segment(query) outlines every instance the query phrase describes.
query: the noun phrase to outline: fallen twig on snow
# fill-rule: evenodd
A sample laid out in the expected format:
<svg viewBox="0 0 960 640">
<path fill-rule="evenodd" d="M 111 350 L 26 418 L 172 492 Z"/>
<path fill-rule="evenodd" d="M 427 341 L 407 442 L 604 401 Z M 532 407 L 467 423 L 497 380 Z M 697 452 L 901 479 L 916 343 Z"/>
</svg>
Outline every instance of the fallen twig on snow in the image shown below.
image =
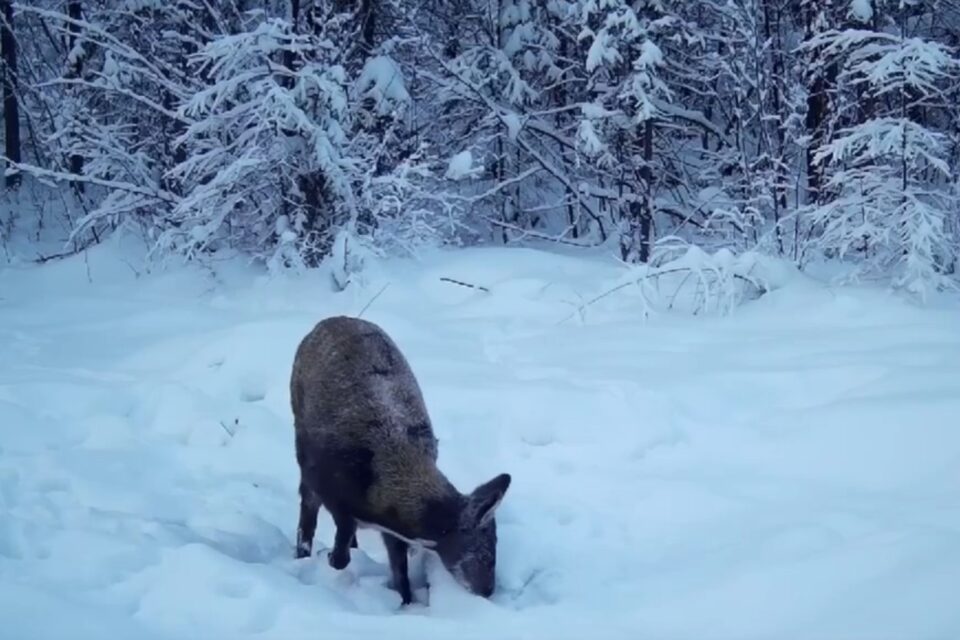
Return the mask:
<svg viewBox="0 0 960 640">
<path fill-rule="evenodd" d="M 384 291 L 388 287 L 390 283 L 388 282 L 372 297 L 360 311 L 357 315 L 357 318 L 361 318 L 363 314 L 373 303 Z"/>
<path fill-rule="evenodd" d="M 441 277 L 440 280 L 446 282 L 452 283 L 461 286 L 480 290 L 489 293 L 490 289 L 486 287 L 457 280 L 450 278 L 445 277 Z"/>
<path fill-rule="evenodd" d="M 44 255 L 38 253 L 33 263 L 40 264 L 81 254 L 99 243 L 99 238 L 97 237 L 85 243 L 77 245 L 73 248 L 62 252 Z"/>
<path fill-rule="evenodd" d="M 228 435 L 232 439 L 235 435 L 236 431 L 229 428 L 226 423 L 222 420 L 218 421 L 218 422 L 223 429 Z M 239 422 L 236 418 L 233 423 L 237 426 L 239 426 Z"/>
</svg>

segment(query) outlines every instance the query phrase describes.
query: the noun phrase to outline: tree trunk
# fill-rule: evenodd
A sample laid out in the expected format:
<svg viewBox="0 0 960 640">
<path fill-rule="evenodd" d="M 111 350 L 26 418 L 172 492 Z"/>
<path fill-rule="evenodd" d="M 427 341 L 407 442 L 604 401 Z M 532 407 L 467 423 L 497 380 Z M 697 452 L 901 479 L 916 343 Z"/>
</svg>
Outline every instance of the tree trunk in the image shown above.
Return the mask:
<svg viewBox="0 0 960 640">
<path fill-rule="evenodd" d="M 636 261 L 644 263 L 648 262 L 651 256 L 653 209 L 653 173 L 652 169 L 653 151 L 653 131 L 654 125 L 652 119 L 648 119 L 642 126 L 641 137 L 643 157 L 643 163 L 635 174 L 634 186 L 630 189 L 635 197 L 630 201 L 625 221 L 622 217 L 620 242 L 621 259 L 630 262 Z M 623 185 L 621 180 L 621 194 Z"/>
<path fill-rule="evenodd" d="M 805 129 L 810 138 L 806 153 L 807 193 L 807 203 L 819 202 L 822 177 L 822 172 L 815 162 L 815 155 L 818 148 L 824 141 L 824 126 L 826 119 L 827 101 L 825 77 L 818 51 L 812 51 L 806 61 L 810 75 L 808 84 L 807 111 L 805 118 Z M 818 3 L 810 3 L 805 9 L 805 35 L 808 40 L 815 35 L 818 7 Z"/>
<path fill-rule="evenodd" d="M 766 40 L 772 43 L 771 56 L 772 101 L 771 110 L 776 118 L 774 149 L 771 149 L 774 164 L 772 168 L 773 182 L 772 203 L 776 237 L 779 254 L 784 255 L 785 251 L 781 218 L 787 207 L 786 177 L 786 139 L 785 122 L 789 115 L 784 108 L 787 103 L 785 88 L 785 69 L 783 45 L 781 37 L 782 22 L 781 7 L 777 6 L 775 13 L 770 1 L 763 3 L 764 24 Z"/>
<path fill-rule="evenodd" d="M 13 9 L 11 0 L 1 0 L 0 5 L 3 16 L 2 34 L 0 32 L 0 46 L 2 53 L 4 76 L 3 102 L 4 106 L 5 141 L 5 155 L 10 163 L 19 163 L 21 159 L 21 147 L 18 98 L 17 93 L 17 56 L 16 41 L 13 29 Z M 15 188 L 19 186 L 22 177 L 18 172 L 8 174 L 5 179 L 6 187 Z"/>
<path fill-rule="evenodd" d="M 294 34 L 298 33 L 301 5 L 300 0 L 291 0 L 290 7 L 291 8 L 290 21 L 291 27 Z M 289 71 L 295 71 L 295 58 L 293 49 L 288 49 L 283 52 L 283 64 Z M 282 79 L 281 84 L 288 88 L 294 87 L 294 79 L 290 77 Z"/>
<path fill-rule="evenodd" d="M 362 51 L 365 57 L 369 57 L 376 45 L 375 39 L 376 19 L 376 3 L 372 0 L 360 0 L 359 15 L 361 22 Z"/>
<path fill-rule="evenodd" d="M 818 73 L 810 87 L 807 102 L 807 112 L 805 120 L 805 126 L 810 138 L 810 142 L 806 150 L 807 182 L 807 203 L 813 203 L 819 201 L 821 182 L 821 171 L 814 158 L 817 150 L 823 141 L 823 125 L 826 115 L 826 100 L 823 77 Z"/>
<path fill-rule="evenodd" d="M 836 61 L 829 62 L 823 59 L 822 50 L 818 49 L 811 52 L 805 63 L 810 71 L 805 126 L 810 139 L 806 155 L 808 186 L 808 203 L 823 203 L 830 198 L 830 194 L 823 192 L 823 169 L 814 162 L 814 156 L 818 148 L 829 141 L 831 125 L 831 117 L 837 117 L 837 113 L 830 112 L 837 107 L 831 105 L 831 97 L 835 92 L 840 69 Z M 807 40 L 817 34 L 820 22 L 825 22 L 833 28 L 843 29 L 849 27 L 843 13 L 831 3 L 810 3 L 806 11 L 805 35 Z M 833 123 L 840 127 L 845 123 Z M 817 12 L 825 13 L 825 18 Z"/>
<path fill-rule="evenodd" d="M 639 261 L 645 263 L 649 261 L 652 253 L 652 226 L 654 209 L 653 198 L 653 174 L 652 170 L 653 154 L 653 120 L 649 119 L 644 123 L 643 142 L 643 153 L 644 163 L 641 169 L 640 174 L 644 187 L 643 207 L 640 218 Z"/>
<path fill-rule="evenodd" d="M 67 79 L 81 78 L 83 70 L 84 55 L 74 55 L 74 48 L 80 33 L 80 26 L 72 21 L 82 21 L 82 3 L 78 0 L 74 0 L 67 4 L 68 14 L 71 21 L 68 25 L 68 57 L 73 58 L 68 60 Z M 75 175 L 82 175 L 84 160 L 82 155 L 75 153 L 69 157 L 69 171 Z M 84 182 L 76 181 L 73 187 L 80 193 L 84 192 Z"/>
</svg>

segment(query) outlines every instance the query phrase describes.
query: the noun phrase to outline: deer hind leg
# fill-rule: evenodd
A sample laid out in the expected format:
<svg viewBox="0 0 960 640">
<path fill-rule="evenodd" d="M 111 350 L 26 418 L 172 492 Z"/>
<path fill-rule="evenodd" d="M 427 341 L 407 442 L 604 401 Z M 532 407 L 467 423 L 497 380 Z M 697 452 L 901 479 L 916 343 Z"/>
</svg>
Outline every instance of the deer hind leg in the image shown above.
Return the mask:
<svg viewBox="0 0 960 640">
<path fill-rule="evenodd" d="M 297 532 L 296 558 L 304 558 L 312 555 L 312 546 L 316 528 L 319 509 L 322 505 L 319 496 L 308 487 L 305 482 L 301 481 L 299 490 L 301 498 L 299 520 Z"/>
</svg>

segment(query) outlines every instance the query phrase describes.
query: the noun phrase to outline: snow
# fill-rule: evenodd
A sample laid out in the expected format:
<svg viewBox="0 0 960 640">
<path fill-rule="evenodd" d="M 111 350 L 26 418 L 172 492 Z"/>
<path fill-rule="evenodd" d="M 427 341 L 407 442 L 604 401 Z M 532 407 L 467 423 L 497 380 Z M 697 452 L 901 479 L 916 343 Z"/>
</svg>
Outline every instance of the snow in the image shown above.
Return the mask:
<svg viewBox="0 0 960 640">
<path fill-rule="evenodd" d="M 449 160 L 445 178 L 452 180 L 459 180 L 476 175 L 481 169 L 473 166 L 474 160 L 471 150 L 464 150 L 452 156 Z"/>
<path fill-rule="evenodd" d="M 410 96 L 407 90 L 402 72 L 396 62 L 388 56 L 381 55 L 372 57 L 366 63 L 360 76 L 357 81 L 358 90 L 365 96 L 374 98 L 380 115 L 385 115 L 394 109 L 396 104 L 403 104 L 410 101 Z"/>
<path fill-rule="evenodd" d="M 501 114 L 500 117 L 502 121 L 507 128 L 507 134 L 510 140 L 516 141 L 523 127 L 522 117 L 514 111 L 508 111 Z"/>
<path fill-rule="evenodd" d="M 957 303 L 944 297 L 920 308 L 879 289 L 830 286 L 784 269 L 775 290 L 725 316 L 659 312 L 641 322 L 644 309 L 628 289 L 600 298 L 574 320 L 569 312 L 622 280 L 624 269 L 609 257 L 494 248 L 427 253 L 418 260 L 385 260 L 365 283 L 333 294 L 328 271 L 269 277 L 229 260 L 205 270 L 182 267 L 151 274 L 135 268 L 138 249 L 117 241 L 64 262 L 0 269 L 0 602 L 5 638 L 305 638 L 309 637 L 394 638 L 928 638 L 960 635 L 954 589 L 960 573 L 960 328 Z M 440 465 L 463 490 L 506 470 L 515 479 L 499 512 L 499 590 L 491 601 L 469 596 L 429 561 L 430 590 L 418 589 L 419 604 L 401 611 L 397 594 L 386 588 L 386 557 L 376 534 L 363 530 L 349 569 L 337 573 L 325 564 L 333 524 L 322 510 L 314 559 L 292 559 L 299 498 L 287 385 L 295 345 L 316 321 L 330 314 L 356 313 L 382 290 L 363 315 L 385 327 L 404 350 L 421 382 L 440 442 Z M 489 293 L 439 280 L 442 276 L 486 287 Z"/>
<path fill-rule="evenodd" d="M 634 69 L 647 69 L 663 65 L 663 54 L 660 48 L 650 40 L 645 40 L 640 46 L 641 52 L 640 56 L 634 61 Z"/>
<path fill-rule="evenodd" d="M 868 23 L 873 19 L 874 11 L 872 4 L 872 0 L 851 0 L 849 12 L 856 20 L 862 23 Z"/>
<path fill-rule="evenodd" d="M 593 156 L 602 152 L 606 148 L 600 139 L 592 122 L 588 119 L 584 119 L 579 122 L 577 133 L 577 137 L 581 150 L 588 156 Z"/>
<path fill-rule="evenodd" d="M 604 64 L 612 64 L 618 62 L 621 58 L 613 39 L 607 31 L 603 30 L 593 36 L 593 40 L 588 50 L 585 66 L 587 72 L 592 72 L 600 66 Z M 585 37 L 582 33 L 580 37 Z"/>
</svg>

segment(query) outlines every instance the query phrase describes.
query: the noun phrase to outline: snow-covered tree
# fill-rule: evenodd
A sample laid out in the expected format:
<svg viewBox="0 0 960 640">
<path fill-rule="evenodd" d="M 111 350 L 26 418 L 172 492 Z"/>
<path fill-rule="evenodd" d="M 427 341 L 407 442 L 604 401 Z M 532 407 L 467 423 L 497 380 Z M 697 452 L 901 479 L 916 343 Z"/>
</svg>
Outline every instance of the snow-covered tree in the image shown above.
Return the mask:
<svg viewBox="0 0 960 640">
<path fill-rule="evenodd" d="M 474 220 L 478 232 L 492 224 L 503 241 L 530 233 L 570 240 L 593 235 L 603 239 L 605 230 L 594 198 L 577 162 L 576 122 L 571 114 L 576 113 L 583 75 L 577 67 L 575 33 L 576 3 L 562 0 L 543 4 L 529 0 L 462 0 L 452 3 L 436 3 L 435 12 L 418 27 L 419 45 L 427 53 L 414 56 L 436 102 L 427 106 L 424 135 L 431 141 L 438 158 L 450 161 L 454 170 L 469 157 L 474 164 L 465 171 L 451 171 L 448 186 L 467 213 L 476 213 Z"/>
<path fill-rule="evenodd" d="M 663 172 L 655 165 L 654 138 L 657 118 L 663 116 L 663 105 L 669 103 L 671 92 L 661 75 L 664 64 L 663 52 L 657 43 L 658 32 L 670 25 L 671 19 L 663 14 L 658 2 L 615 2 L 585 3 L 582 9 L 584 24 L 580 37 L 590 42 L 586 55 L 585 66 L 593 96 L 584 108 L 584 116 L 579 133 L 587 152 L 600 155 L 599 165 L 610 172 L 617 195 L 616 219 L 622 260 L 646 262 L 651 257 L 657 188 L 656 179 Z"/>
<path fill-rule="evenodd" d="M 828 31 L 812 42 L 842 69 L 837 78 L 840 87 L 861 99 L 848 104 L 858 112 L 846 116 L 856 122 L 841 129 L 816 151 L 815 161 L 823 167 L 824 185 L 833 197 L 811 210 L 810 217 L 823 229 L 817 243 L 826 250 L 841 256 L 859 252 L 859 273 L 894 274 L 896 285 L 920 296 L 949 283 L 946 274 L 956 259 L 957 244 L 949 220 L 957 214 L 953 192 L 957 171 L 948 164 L 950 138 L 934 126 L 949 104 L 948 89 L 960 79 L 960 64 L 953 51 L 940 44 L 906 33 L 912 17 L 905 8 L 893 8 L 888 30 L 858 29 Z M 864 98 L 873 103 L 868 113 L 863 110 Z"/>
<path fill-rule="evenodd" d="M 211 29 L 227 24 L 227 15 L 239 19 L 234 2 L 223 2 L 214 7 L 182 2 L 161 2 L 153 0 L 119 0 L 108 4 L 82 2 L 17 4 L 26 27 L 39 37 L 29 40 L 33 64 L 28 71 L 32 86 L 24 93 L 33 145 L 38 149 L 34 161 L 23 165 L 24 173 L 49 183 L 67 185 L 80 215 L 73 221 L 75 237 L 98 238 L 122 222 L 132 222 L 147 230 L 164 219 L 177 200 L 176 186 L 163 181 L 163 175 L 178 159 L 169 142 L 185 126 L 175 107 L 200 86 L 186 70 L 186 57 L 210 37 Z"/>
<path fill-rule="evenodd" d="M 725 3 L 704 3 L 699 25 L 705 44 L 697 59 L 687 62 L 687 68 L 699 70 L 704 80 L 698 83 L 687 81 L 688 90 L 678 92 L 688 109 L 695 105 L 715 123 L 714 131 L 704 130 L 700 165 L 705 189 L 696 207 L 704 209 L 708 216 L 705 225 L 712 243 L 743 248 L 760 247 L 783 256 L 788 253 L 792 231 L 788 224 L 795 188 L 790 174 L 798 159 L 801 130 L 800 105 L 797 88 L 800 78 L 789 50 L 794 46 L 789 28 L 789 6 L 786 0 L 737 0 Z"/>
<path fill-rule="evenodd" d="M 196 74 L 207 78 L 207 86 L 193 94 L 182 106 L 179 114 L 191 122 L 175 144 L 184 146 L 186 159 L 171 170 L 170 176 L 184 185 L 184 196 L 172 210 L 170 224 L 158 238 L 161 247 L 192 253 L 215 246 L 230 246 L 269 260 L 314 264 L 331 250 L 336 233 L 345 227 L 356 233 L 369 233 L 381 217 L 395 215 L 402 205 L 406 176 L 382 173 L 377 166 L 384 142 L 354 129 L 357 124 L 350 100 L 373 98 L 380 116 L 402 109 L 407 97 L 402 76 L 388 57 L 371 58 L 354 83 L 338 60 L 341 52 L 324 32 L 296 33 L 289 22 L 273 18 L 244 33 L 218 36 L 190 59 Z M 330 26 L 346 16 L 331 16 Z"/>
</svg>

